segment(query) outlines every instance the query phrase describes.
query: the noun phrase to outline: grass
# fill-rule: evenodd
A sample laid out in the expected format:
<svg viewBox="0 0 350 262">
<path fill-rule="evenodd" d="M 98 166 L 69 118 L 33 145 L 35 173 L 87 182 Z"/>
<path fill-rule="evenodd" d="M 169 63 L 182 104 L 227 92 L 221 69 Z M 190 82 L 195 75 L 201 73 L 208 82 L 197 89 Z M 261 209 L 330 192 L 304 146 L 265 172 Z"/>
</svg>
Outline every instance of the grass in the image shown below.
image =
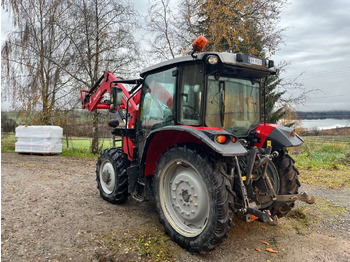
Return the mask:
<svg viewBox="0 0 350 262">
<path fill-rule="evenodd" d="M 82 158 L 94 158 L 97 156 L 90 152 L 91 140 L 90 138 L 69 138 L 68 143 L 69 147 L 67 147 L 66 140 L 62 138 L 62 151 L 61 155 L 66 156 Z M 1 153 L 11 153 L 15 152 L 15 144 L 17 140 L 13 133 L 1 133 Z M 112 147 L 113 145 L 112 139 L 102 139 L 99 143 L 100 151 L 104 150 L 104 149 Z"/>
<path fill-rule="evenodd" d="M 1 152 L 15 152 L 15 147 L 16 139 L 14 135 L 15 134 L 7 133 L 1 133 Z"/>
<path fill-rule="evenodd" d="M 124 260 L 133 261 L 176 261 L 176 254 L 181 249 L 172 242 L 169 236 L 165 235 L 162 229 L 160 229 L 158 225 L 149 224 L 149 229 L 144 228 L 131 230 L 127 229 L 123 232 L 95 235 L 93 237 L 93 241 L 106 248 L 109 250 L 98 255 L 99 261 L 113 261 L 118 258 L 127 255 L 127 259 Z"/>
<path fill-rule="evenodd" d="M 287 218 L 292 222 L 292 225 L 298 234 L 305 235 L 312 222 L 316 222 L 317 221 L 312 221 L 306 209 L 304 208 L 294 208 L 287 214 Z"/>
<path fill-rule="evenodd" d="M 60 155 L 67 156 L 83 158 L 96 157 L 96 155 L 95 155 L 90 152 L 91 140 L 90 138 L 72 138 L 68 140 L 68 142 L 69 147 L 67 149 L 66 140 L 62 138 L 62 154 Z M 105 150 L 103 149 L 111 148 L 113 145 L 112 139 L 101 139 L 103 140 L 99 141 L 99 145 L 100 151 Z"/>
<path fill-rule="evenodd" d="M 348 175 L 350 172 L 350 137 L 306 137 L 305 142 L 300 148 L 291 149 L 291 153 L 296 162 L 296 166 L 301 172 L 300 181 L 303 183 L 336 189 L 337 188 L 350 187 L 350 178 Z"/>
</svg>

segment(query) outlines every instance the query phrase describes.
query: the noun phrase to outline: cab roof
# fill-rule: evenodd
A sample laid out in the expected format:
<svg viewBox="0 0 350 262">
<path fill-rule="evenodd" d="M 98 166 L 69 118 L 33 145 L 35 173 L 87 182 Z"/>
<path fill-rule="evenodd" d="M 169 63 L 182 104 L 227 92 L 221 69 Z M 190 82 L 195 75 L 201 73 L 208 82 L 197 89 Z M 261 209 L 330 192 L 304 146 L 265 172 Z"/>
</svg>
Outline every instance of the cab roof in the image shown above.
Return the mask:
<svg viewBox="0 0 350 262">
<path fill-rule="evenodd" d="M 146 68 L 141 71 L 140 76 L 143 78 L 154 71 L 156 71 L 179 64 L 190 63 L 196 61 L 205 61 L 208 56 L 214 55 L 219 57 L 219 63 L 230 65 L 233 65 L 238 67 L 245 68 L 253 70 L 262 71 L 267 75 L 272 74 L 276 74 L 276 69 L 273 64 L 273 61 L 262 58 L 257 57 L 244 54 L 223 52 L 204 52 L 196 54 L 194 57 L 188 55 L 165 61 Z"/>
</svg>

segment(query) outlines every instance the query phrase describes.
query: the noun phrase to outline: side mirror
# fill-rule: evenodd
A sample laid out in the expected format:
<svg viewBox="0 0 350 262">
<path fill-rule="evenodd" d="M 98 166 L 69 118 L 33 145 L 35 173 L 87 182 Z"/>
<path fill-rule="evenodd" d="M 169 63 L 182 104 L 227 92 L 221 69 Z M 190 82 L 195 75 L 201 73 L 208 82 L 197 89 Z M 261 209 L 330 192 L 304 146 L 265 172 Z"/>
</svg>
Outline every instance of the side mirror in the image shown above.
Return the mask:
<svg viewBox="0 0 350 262">
<path fill-rule="evenodd" d="M 110 111 L 112 112 L 116 112 L 121 104 L 122 104 L 122 100 L 123 94 L 122 89 L 121 89 L 117 87 L 112 87 L 111 92 L 111 100 Z"/>
</svg>

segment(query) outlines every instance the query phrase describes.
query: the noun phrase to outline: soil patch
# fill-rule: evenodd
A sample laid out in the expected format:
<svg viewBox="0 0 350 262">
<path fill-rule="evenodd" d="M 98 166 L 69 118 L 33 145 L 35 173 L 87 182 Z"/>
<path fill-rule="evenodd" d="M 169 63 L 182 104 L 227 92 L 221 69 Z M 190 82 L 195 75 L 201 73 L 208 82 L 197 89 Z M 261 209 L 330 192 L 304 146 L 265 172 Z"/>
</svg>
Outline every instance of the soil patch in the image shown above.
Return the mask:
<svg viewBox="0 0 350 262">
<path fill-rule="evenodd" d="M 182 249 L 165 235 L 160 224 L 153 200 L 145 203 L 138 203 L 130 198 L 125 205 L 113 205 L 103 200 L 96 189 L 95 172 L 95 159 L 78 159 L 56 156 L 21 155 L 9 153 L 3 153 L 1 161 L 1 191 L 2 197 L 1 230 L 2 238 L 1 243 L 2 261 L 211 261 L 350 261 L 350 231 L 349 227 L 350 193 L 349 189 L 341 190 L 322 189 L 311 187 L 304 187 L 308 192 L 316 195 L 318 202 L 314 205 L 298 204 L 288 217 L 280 219 L 279 224 L 274 227 L 258 222 L 247 223 L 234 219 L 235 225 L 230 231 L 228 239 L 214 251 L 204 255 L 193 255 Z M 279 252 L 275 253 L 264 251 L 268 247 Z M 264 241 L 271 245 L 267 247 Z"/>
</svg>

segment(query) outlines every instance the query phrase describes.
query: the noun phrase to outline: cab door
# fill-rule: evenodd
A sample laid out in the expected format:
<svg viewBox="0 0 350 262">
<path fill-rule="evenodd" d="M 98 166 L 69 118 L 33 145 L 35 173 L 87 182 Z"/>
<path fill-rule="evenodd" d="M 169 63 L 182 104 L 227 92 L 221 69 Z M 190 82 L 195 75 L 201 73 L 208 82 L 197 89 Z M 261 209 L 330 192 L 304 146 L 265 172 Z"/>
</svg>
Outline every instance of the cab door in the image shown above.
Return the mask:
<svg viewBox="0 0 350 262">
<path fill-rule="evenodd" d="M 139 156 L 142 156 L 145 143 L 148 136 L 151 131 L 161 127 L 175 124 L 175 116 L 176 108 L 175 94 L 177 78 L 176 68 L 174 67 L 167 70 L 148 75 L 145 79 L 142 88 L 142 92 L 140 106 L 140 115 L 138 125 L 137 139 L 139 146 Z"/>
</svg>

